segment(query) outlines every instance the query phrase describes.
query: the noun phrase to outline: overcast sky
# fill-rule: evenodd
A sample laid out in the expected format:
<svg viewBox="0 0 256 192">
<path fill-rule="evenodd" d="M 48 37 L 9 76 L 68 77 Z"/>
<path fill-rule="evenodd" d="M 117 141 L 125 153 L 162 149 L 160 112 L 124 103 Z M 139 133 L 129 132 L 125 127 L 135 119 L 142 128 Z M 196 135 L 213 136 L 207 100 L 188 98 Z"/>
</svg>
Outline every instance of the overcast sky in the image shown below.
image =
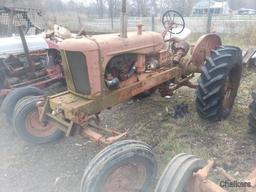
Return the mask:
<svg viewBox="0 0 256 192">
<path fill-rule="evenodd" d="M 87 5 L 91 2 L 93 2 L 93 0 L 72 0 L 76 2 L 81 2 L 85 4 L 86 5 Z M 61 0 L 65 2 L 71 1 L 69 0 Z"/>
</svg>

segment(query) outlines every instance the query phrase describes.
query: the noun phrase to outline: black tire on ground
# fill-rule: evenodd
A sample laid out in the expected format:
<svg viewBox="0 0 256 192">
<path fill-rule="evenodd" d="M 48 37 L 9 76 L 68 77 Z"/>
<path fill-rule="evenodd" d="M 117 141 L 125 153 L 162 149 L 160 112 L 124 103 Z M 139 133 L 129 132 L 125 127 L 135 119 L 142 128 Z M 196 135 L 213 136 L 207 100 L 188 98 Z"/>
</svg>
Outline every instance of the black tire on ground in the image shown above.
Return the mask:
<svg viewBox="0 0 256 192">
<path fill-rule="evenodd" d="M 202 67 L 202 71 L 201 76 L 198 82 L 198 87 L 196 93 L 196 108 L 198 113 L 201 118 L 212 121 L 219 121 L 228 117 L 232 110 L 237 93 L 240 83 L 242 71 L 242 52 L 240 48 L 232 46 L 223 46 L 211 51 L 211 55 L 206 59 L 204 64 Z"/>
<path fill-rule="evenodd" d="M 86 168 L 81 184 L 80 192 L 112 192 L 116 191 L 121 192 L 139 192 L 147 192 L 151 191 L 154 182 L 156 178 L 157 167 L 155 157 L 150 147 L 146 144 L 142 142 L 131 140 L 127 140 L 123 141 L 117 142 L 107 147 L 102 151 L 96 155 Z"/>
<path fill-rule="evenodd" d="M 178 155 L 173 158 L 165 169 L 158 182 L 156 187 L 155 192 L 190 192 L 187 189 L 191 179 L 192 179 L 193 173 L 204 167 L 206 164 L 206 162 L 200 159 L 195 156 L 183 153 Z"/>
<path fill-rule="evenodd" d="M 256 132 L 256 91 L 255 89 L 252 93 L 253 102 L 250 104 L 249 108 L 250 112 L 248 116 L 248 124 L 251 132 L 255 134 Z"/>
<path fill-rule="evenodd" d="M 36 107 L 36 103 L 42 99 L 40 96 L 35 96 L 33 97 L 25 98 L 18 102 L 15 108 L 13 116 L 13 125 L 19 137 L 23 139 L 25 141 L 32 144 L 43 144 L 53 142 L 60 139 L 64 136 L 64 132 L 62 132 L 59 128 L 58 130 L 58 126 L 59 125 L 54 122 L 45 122 L 43 125 L 40 121 L 39 123 L 39 118 L 38 111 Z"/>
<path fill-rule="evenodd" d="M 12 119 L 14 111 L 15 106 L 19 100 L 23 98 L 24 97 L 31 96 L 35 96 L 44 95 L 44 92 L 41 90 L 35 87 L 27 86 L 28 87 L 23 87 L 15 89 L 7 95 L 3 101 L 2 105 L 1 106 L 1 113 L 2 111 L 4 115 L 5 114 L 8 121 L 10 124 L 12 121 Z"/>
</svg>

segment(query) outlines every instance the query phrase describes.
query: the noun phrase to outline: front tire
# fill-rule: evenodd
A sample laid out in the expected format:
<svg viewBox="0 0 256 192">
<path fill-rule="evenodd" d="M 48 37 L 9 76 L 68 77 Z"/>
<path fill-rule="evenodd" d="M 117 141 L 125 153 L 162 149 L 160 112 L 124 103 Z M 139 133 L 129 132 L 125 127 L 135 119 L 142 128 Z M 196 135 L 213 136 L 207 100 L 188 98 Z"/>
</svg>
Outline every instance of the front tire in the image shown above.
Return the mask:
<svg viewBox="0 0 256 192">
<path fill-rule="evenodd" d="M 37 102 L 41 100 L 40 97 L 29 97 L 28 99 L 24 99 L 17 103 L 17 104 L 14 111 L 13 120 L 13 125 L 19 137 L 23 139 L 25 141 L 32 144 L 43 144 L 52 142 L 57 140 L 63 137 L 65 133 L 58 129 L 58 125 L 54 122 L 49 121 L 44 124 L 39 121 L 39 114 L 36 105 Z"/>
<path fill-rule="evenodd" d="M 242 71 L 242 52 L 240 48 L 232 46 L 222 46 L 212 51 L 210 57 L 206 58 L 199 81 L 198 86 L 196 93 L 196 108 L 198 113 L 201 118 L 211 121 L 219 121 L 228 117 L 232 110 L 237 93 L 240 83 Z"/>
</svg>

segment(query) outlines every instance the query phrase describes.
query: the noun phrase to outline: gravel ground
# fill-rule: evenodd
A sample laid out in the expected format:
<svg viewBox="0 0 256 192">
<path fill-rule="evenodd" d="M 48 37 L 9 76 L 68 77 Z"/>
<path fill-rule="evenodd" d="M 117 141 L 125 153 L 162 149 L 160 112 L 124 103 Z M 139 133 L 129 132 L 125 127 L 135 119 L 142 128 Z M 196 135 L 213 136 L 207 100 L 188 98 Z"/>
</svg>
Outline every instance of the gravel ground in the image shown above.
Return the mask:
<svg viewBox="0 0 256 192">
<path fill-rule="evenodd" d="M 1 125 L 0 130 L 0 192 L 71 192 L 79 192 L 80 182 L 85 168 L 89 161 L 100 149 L 100 148 L 93 144 L 86 141 L 85 139 L 77 137 L 63 139 L 57 143 L 36 146 L 27 144 L 17 137 L 13 129 L 7 125 L 2 117 L 0 121 Z"/>
</svg>

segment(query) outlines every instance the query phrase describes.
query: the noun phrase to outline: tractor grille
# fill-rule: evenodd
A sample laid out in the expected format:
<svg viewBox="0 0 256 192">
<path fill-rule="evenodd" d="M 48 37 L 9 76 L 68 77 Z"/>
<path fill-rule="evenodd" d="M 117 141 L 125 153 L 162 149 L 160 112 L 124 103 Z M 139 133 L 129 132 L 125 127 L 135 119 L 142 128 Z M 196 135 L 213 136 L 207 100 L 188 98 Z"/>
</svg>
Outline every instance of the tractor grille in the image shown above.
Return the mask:
<svg viewBox="0 0 256 192">
<path fill-rule="evenodd" d="M 63 68 L 70 69 L 65 73 L 71 73 L 66 76 L 69 77 L 66 81 L 68 86 L 71 90 L 83 95 L 90 95 L 91 91 L 90 90 L 89 78 L 88 73 L 86 58 L 83 53 L 79 52 L 69 51 L 65 51 L 67 60 L 67 66 Z M 71 89 L 76 89 L 74 90 Z"/>
</svg>

